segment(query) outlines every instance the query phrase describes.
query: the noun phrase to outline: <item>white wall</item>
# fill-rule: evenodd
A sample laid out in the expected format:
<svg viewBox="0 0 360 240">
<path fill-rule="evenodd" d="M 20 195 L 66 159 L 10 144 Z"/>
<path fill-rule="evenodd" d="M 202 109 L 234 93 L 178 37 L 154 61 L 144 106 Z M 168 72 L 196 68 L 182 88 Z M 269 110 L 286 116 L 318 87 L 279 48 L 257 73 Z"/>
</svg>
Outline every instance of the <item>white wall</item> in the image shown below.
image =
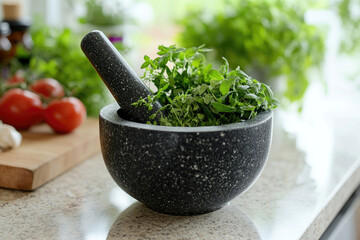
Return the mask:
<svg viewBox="0 0 360 240">
<path fill-rule="evenodd" d="M 23 3 L 23 16 L 27 18 L 38 16 L 41 16 L 45 20 L 46 24 L 60 27 L 66 25 L 76 22 L 76 18 L 74 13 L 76 9 L 76 1 L 66 0 L 0 0 L 0 3 L 12 1 L 13 2 L 15 1 Z M 0 16 L 1 20 L 3 16 L 3 12 L 1 8 Z"/>
</svg>

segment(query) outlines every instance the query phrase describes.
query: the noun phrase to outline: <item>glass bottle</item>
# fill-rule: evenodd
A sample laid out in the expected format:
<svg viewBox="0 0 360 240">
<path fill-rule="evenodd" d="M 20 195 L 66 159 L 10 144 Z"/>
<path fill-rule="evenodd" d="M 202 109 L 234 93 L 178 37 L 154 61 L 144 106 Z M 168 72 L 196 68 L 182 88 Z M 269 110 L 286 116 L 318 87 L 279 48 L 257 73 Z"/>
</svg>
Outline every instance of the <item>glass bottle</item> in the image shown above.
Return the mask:
<svg viewBox="0 0 360 240">
<path fill-rule="evenodd" d="M 28 31 L 31 25 L 31 22 L 22 18 L 22 10 L 21 12 L 22 7 L 21 2 L 13 2 L 6 2 L 2 4 L 4 16 L 2 23 L 8 23 L 11 33 L 7 37 L 11 44 L 11 49 L 8 56 L 10 58 L 16 57 L 17 51 L 21 46 L 24 50 L 28 52 L 32 49 L 33 43 L 29 32 Z M 29 56 L 19 59 L 22 63 L 26 64 Z"/>
<path fill-rule="evenodd" d="M 12 48 L 11 42 L 9 41 L 7 37 L 10 33 L 9 23 L 3 22 L 1 23 L 0 24 L 0 65 L 6 64 L 8 62 L 11 48 Z"/>
</svg>

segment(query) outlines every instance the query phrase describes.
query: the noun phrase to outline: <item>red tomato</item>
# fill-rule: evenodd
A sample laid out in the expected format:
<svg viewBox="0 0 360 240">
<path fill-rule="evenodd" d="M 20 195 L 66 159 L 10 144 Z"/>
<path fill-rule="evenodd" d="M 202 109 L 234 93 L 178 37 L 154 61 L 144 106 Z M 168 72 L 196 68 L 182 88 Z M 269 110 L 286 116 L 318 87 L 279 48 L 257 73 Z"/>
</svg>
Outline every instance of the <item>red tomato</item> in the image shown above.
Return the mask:
<svg viewBox="0 0 360 240">
<path fill-rule="evenodd" d="M 8 79 L 7 79 L 6 83 L 12 85 L 19 84 L 25 81 L 23 77 L 22 77 L 18 74 L 14 74 L 13 76 Z"/>
<path fill-rule="evenodd" d="M 46 78 L 38 80 L 35 83 L 31 84 L 30 89 L 31 90 L 39 94 L 45 98 L 47 99 L 50 98 L 60 98 L 64 96 L 64 91 L 62 86 L 57 80 L 50 78 Z"/>
<path fill-rule="evenodd" d="M 76 128 L 83 122 L 86 117 L 86 111 L 85 107 L 82 102 L 78 99 L 74 97 L 69 97 L 67 98 L 57 99 L 52 101 L 47 107 L 44 114 L 45 120 L 51 127 L 55 132 L 60 133 L 68 133 L 72 131 Z"/>
<path fill-rule="evenodd" d="M 43 108 L 42 103 L 40 97 L 36 94 L 30 91 L 14 88 L 9 90 L 4 94 L 0 100 L 0 119 L 5 123 L 13 126 L 18 129 L 26 129 L 35 124 L 40 122 L 43 118 Z"/>
</svg>

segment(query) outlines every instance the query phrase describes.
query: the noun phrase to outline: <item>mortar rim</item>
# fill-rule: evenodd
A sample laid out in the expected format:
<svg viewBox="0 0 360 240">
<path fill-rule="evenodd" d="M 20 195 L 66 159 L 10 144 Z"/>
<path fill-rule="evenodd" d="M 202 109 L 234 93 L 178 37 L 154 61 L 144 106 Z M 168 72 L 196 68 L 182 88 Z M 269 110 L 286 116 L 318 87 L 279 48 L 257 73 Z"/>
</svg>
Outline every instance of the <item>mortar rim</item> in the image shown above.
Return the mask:
<svg viewBox="0 0 360 240">
<path fill-rule="evenodd" d="M 139 129 L 154 131 L 167 132 L 189 133 L 206 132 L 218 132 L 235 130 L 240 129 L 244 129 L 257 126 L 262 124 L 272 119 L 273 115 L 273 110 L 268 110 L 260 113 L 255 117 L 246 121 L 217 126 L 211 126 L 189 127 L 165 126 L 145 124 L 126 120 L 118 116 L 117 112 L 120 108 L 116 102 L 105 106 L 101 109 L 99 114 L 99 118 L 116 125 Z"/>
</svg>

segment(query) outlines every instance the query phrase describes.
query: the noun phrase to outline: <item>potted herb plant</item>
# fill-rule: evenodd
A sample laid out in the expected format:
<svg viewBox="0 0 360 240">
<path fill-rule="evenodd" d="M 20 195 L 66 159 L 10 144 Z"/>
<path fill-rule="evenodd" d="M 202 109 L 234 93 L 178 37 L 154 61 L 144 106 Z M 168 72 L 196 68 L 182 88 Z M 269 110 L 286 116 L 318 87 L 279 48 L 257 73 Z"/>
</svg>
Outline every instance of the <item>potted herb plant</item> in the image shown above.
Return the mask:
<svg viewBox="0 0 360 240">
<path fill-rule="evenodd" d="M 251 0 L 244 0 L 240 1 L 228 1 L 223 10 L 209 16 L 200 11 L 192 10 L 179 23 L 183 28 L 179 36 L 179 42 L 184 46 L 190 46 L 203 44 L 215 50 L 215 59 L 220 59 L 225 55 L 230 62 L 235 63 L 261 80 L 274 87 L 282 84 L 276 84 L 276 80 L 283 79 L 285 84 L 277 90 L 285 103 L 301 100 L 309 84 L 308 71 L 312 66 L 320 66 L 324 56 L 324 38 L 319 29 L 306 23 L 304 16 L 305 11 L 301 7 L 285 1 Z"/>
<path fill-rule="evenodd" d="M 123 43 L 124 33 L 124 25 L 130 22 L 134 22 L 128 13 L 128 4 L 123 1 L 119 0 L 112 0 L 108 1 L 98 0 L 85 0 L 85 5 L 86 11 L 85 15 L 79 18 L 79 22 L 84 25 L 87 30 L 97 28 L 95 29 L 99 29 L 105 33 L 113 44 L 116 46 Z"/>
<path fill-rule="evenodd" d="M 261 173 L 269 152 L 272 132 L 272 111 L 278 104 L 269 87 L 250 77 L 238 67 L 234 70 L 230 70 L 229 64 L 224 57 L 224 64 L 217 69 L 206 63 L 203 53 L 209 50 L 202 47 L 180 48 L 174 46 L 159 46 L 159 57 L 152 59 L 146 55 L 142 68 L 146 69 L 143 80 L 154 85 L 156 89 L 153 93 L 136 100 L 129 105 L 129 92 L 136 95 L 147 87 L 136 82 L 131 70 L 118 53 L 113 53 L 114 49 L 103 34 L 95 31 L 85 36 L 82 42 L 83 50 L 115 97 L 120 105 L 113 103 L 100 110 L 100 139 L 105 163 L 112 177 L 123 190 L 155 211 L 177 215 L 187 215 L 200 214 L 216 210 L 249 187 Z M 130 117 L 132 113 L 148 115 L 148 119 Z M 135 81 L 130 83 L 129 78 Z"/>
</svg>

